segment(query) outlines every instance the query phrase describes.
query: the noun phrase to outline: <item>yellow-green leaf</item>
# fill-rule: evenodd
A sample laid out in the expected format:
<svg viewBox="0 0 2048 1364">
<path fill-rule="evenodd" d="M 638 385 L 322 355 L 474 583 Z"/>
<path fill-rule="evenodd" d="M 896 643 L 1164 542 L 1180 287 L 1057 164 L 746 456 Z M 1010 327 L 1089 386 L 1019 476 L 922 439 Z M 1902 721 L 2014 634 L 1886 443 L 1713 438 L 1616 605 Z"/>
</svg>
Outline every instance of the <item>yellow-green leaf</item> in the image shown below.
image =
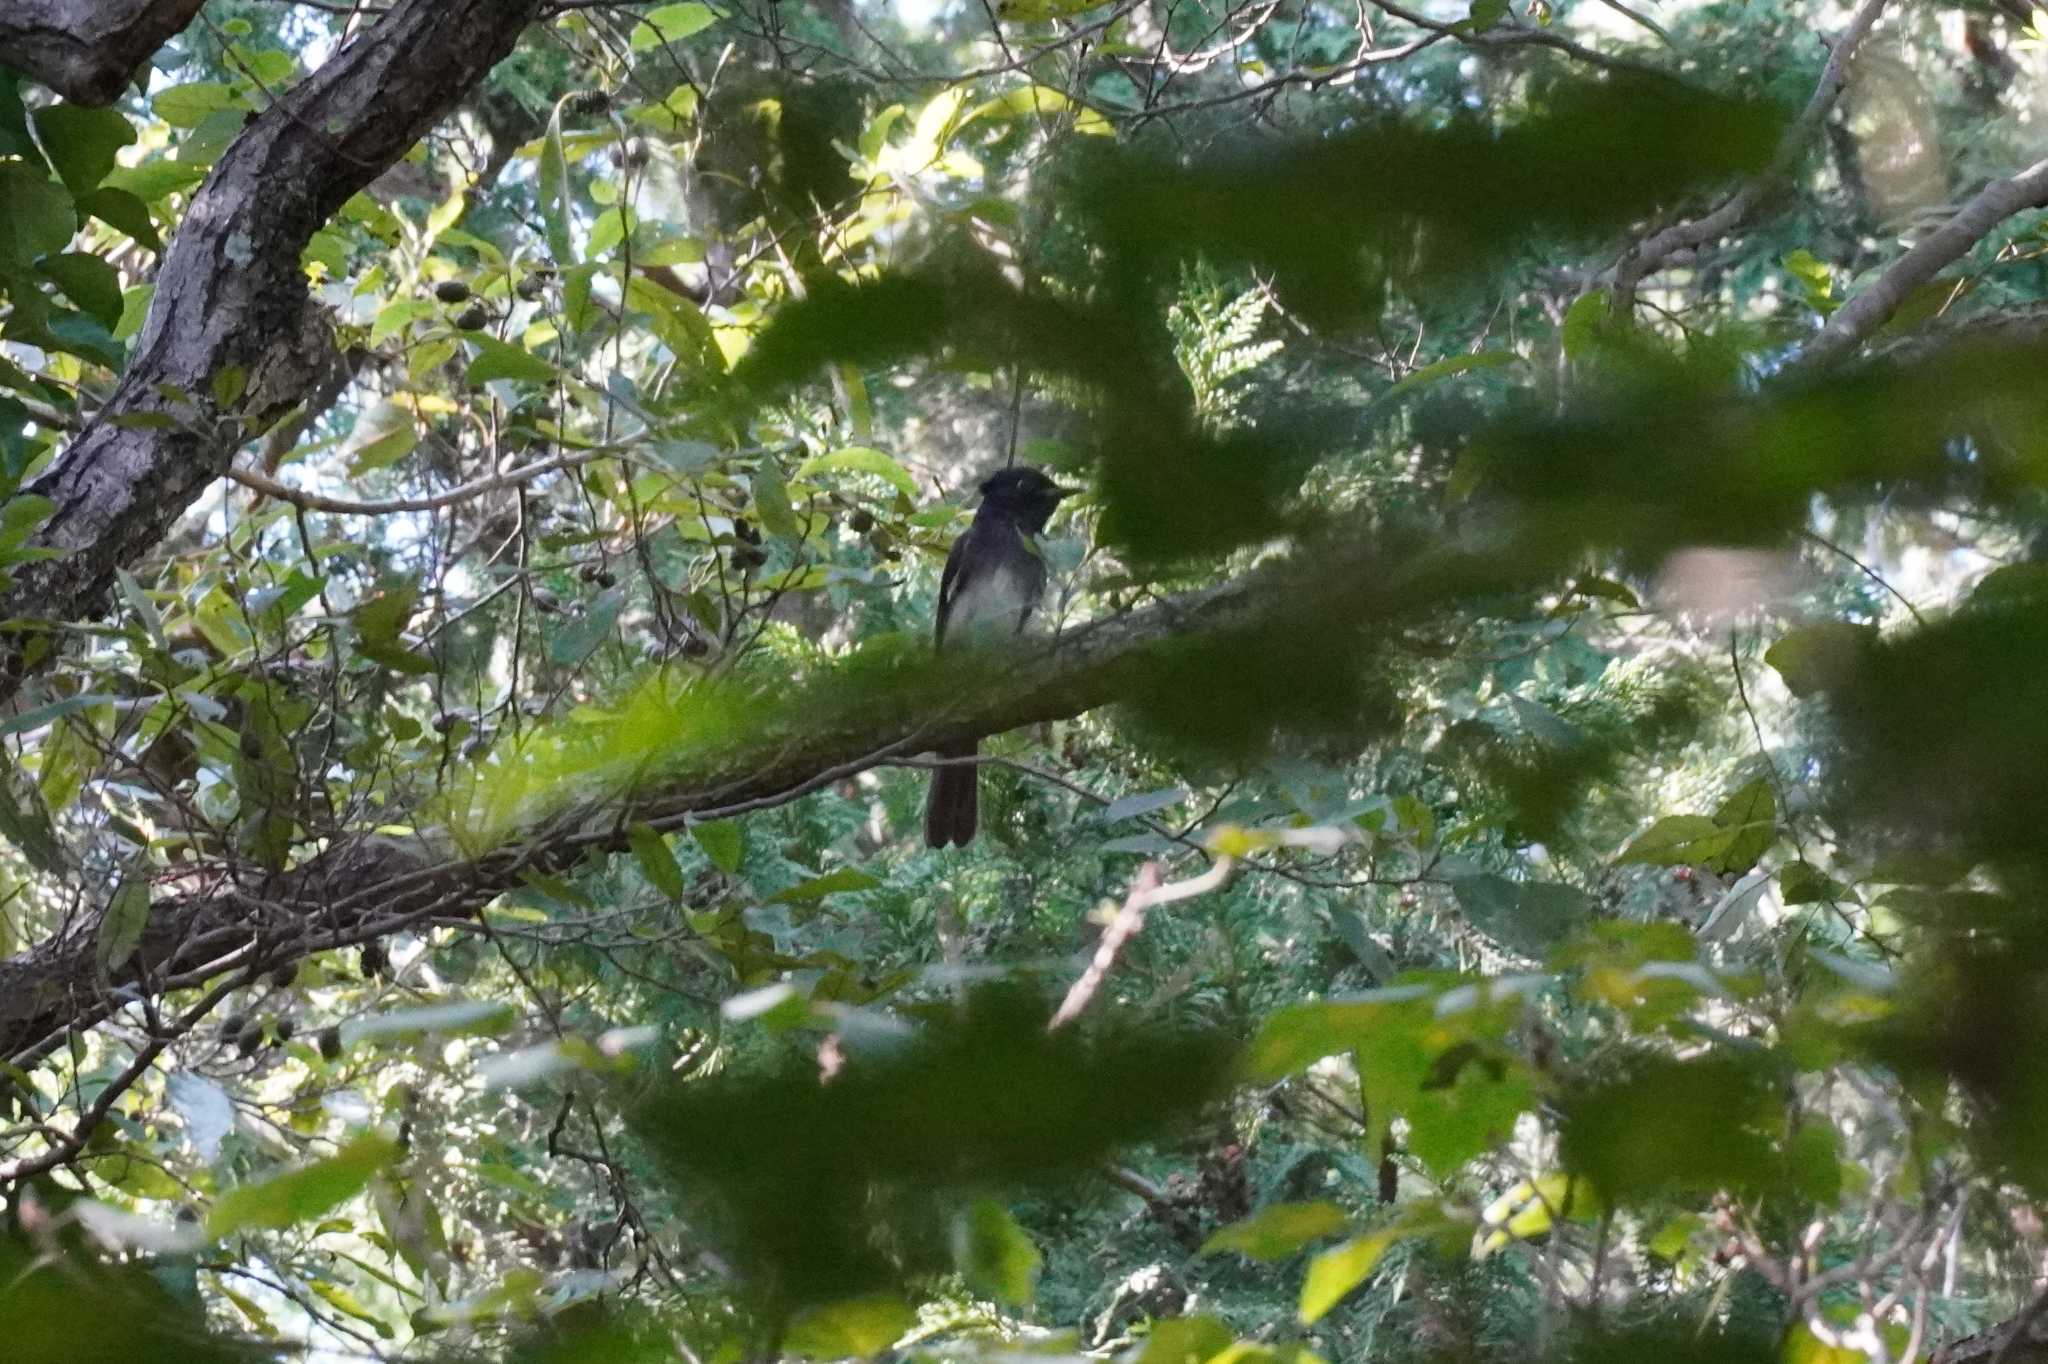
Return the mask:
<svg viewBox="0 0 2048 1364">
<path fill-rule="evenodd" d="M 1395 1230 L 1384 1230 L 1351 1240 L 1318 1255 L 1310 1263 L 1299 1302 L 1299 1318 L 1304 1325 L 1317 1321 L 1366 1279 L 1398 1236 Z"/>
<path fill-rule="evenodd" d="M 1326 1201 L 1275 1204 L 1218 1230 L 1200 1248 L 1203 1255 L 1232 1250 L 1258 1260 L 1281 1260 L 1293 1255 L 1311 1241 L 1341 1232 L 1350 1220 L 1340 1208 Z"/>
<path fill-rule="evenodd" d="M 320 1216 L 360 1192 L 377 1172 L 396 1159 L 402 1150 L 396 1139 L 372 1132 L 355 1138 L 330 1157 L 258 1182 L 234 1188 L 220 1197 L 206 1223 L 209 1234 L 217 1240 L 247 1228 L 281 1229 Z"/>
<path fill-rule="evenodd" d="M 631 48 L 635 51 L 642 51 L 690 37 L 713 24 L 718 17 L 706 4 L 691 2 L 663 5 L 647 12 L 638 18 L 631 40 Z"/>
<path fill-rule="evenodd" d="M 466 378 L 469 383 L 477 384 L 496 379 L 548 382 L 556 378 L 556 370 L 552 364 L 519 347 L 479 333 L 470 333 L 464 339 L 479 352 L 468 368 Z"/>
<path fill-rule="evenodd" d="M 869 447 L 856 446 L 844 448 L 814 457 L 798 468 L 796 476 L 800 481 L 828 471 L 865 473 L 882 478 L 915 502 L 922 494 L 915 479 L 901 463 L 883 451 Z"/>
</svg>

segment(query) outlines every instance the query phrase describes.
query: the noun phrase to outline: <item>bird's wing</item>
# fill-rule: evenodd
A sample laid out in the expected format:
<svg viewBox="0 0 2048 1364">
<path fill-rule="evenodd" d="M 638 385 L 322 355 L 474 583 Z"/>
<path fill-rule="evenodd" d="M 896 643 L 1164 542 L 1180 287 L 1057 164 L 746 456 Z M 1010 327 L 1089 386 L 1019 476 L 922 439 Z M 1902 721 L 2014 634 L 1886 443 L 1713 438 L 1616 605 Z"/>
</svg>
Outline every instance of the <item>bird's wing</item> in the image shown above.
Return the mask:
<svg viewBox="0 0 2048 1364">
<path fill-rule="evenodd" d="M 950 548 L 942 575 L 936 612 L 935 640 L 939 645 L 944 643 L 948 619 L 958 594 L 961 564 L 964 557 L 964 547 L 973 531 L 971 525 L 968 531 L 957 537 Z"/>
</svg>

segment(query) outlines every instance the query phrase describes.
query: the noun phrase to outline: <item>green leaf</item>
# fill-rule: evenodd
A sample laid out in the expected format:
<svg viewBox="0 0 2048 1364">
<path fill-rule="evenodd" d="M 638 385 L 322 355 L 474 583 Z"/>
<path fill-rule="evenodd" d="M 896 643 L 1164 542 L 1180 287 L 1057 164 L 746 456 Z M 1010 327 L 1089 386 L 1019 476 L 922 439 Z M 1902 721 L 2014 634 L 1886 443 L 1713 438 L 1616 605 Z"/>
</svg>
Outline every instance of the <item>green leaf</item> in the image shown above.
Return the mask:
<svg viewBox="0 0 2048 1364">
<path fill-rule="evenodd" d="M 1277 1081 L 1307 1069 L 1321 1059 L 1357 1048 L 1374 1036 L 1388 1036 L 1403 1029 L 1404 1014 L 1418 1007 L 1427 1008 L 1437 992 L 1430 985 L 1406 983 L 1361 992 L 1344 998 L 1291 1005 L 1278 1009 L 1267 1019 L 1254 1040 L 1244 1064 L 1248 1077 L 1265 1082 Z"/>
<path fill-rule="evenodd" d="M 37 266 L 41 274 L 55 282 L 71 302 L 110 330 L 119 324 L 124 309 L 118 273 L 104 261 L 88 253 L 66 252 L 45 259 Z"/>
<path fill-rule="evenodd" d="M 879 1354 L 900 1339 L 917 1323 L 917 1312 L 899 1297 L 884 1294 L 842 1300 L 805 1309 L 792 1318 L 781 1343 L 788 1352 L 815 1359 L 864 1358 Z"/>
<path fill-rule="evenodd" d="M 720 870 L 730 875 L 739 871 L 744 855 L 744 846 L 741 831 L 737 823 L 730 819 L 690 824 L 689 831 L 702 850 Z"/>
<path fill-rule="evenodd" d="M 800 480 L 812 478 L 820 472 L 835 471 L 863 473 L 884 479 L 914 502 L 921 500 L 921 492 L 914 478 L 901 463 L 881 450 L 859 446 L 844 448 L 811 458 L 798 468 L 794 477 Z"/>
<path fill-rule="evenodd" d="M 333 1156 L 259 1182 L 230 1189 L 218 1199 L 206 1223 L 209 1235 L 218 1240 L 249 1228 L 281 1229 L 316 1218 L 361 1192 L 376 1173 L 397 1159 L 403 1150 L 396 1140 L 380 1134 L 366 1134 L 353 1139 Z"/>
<path fill-rule="evenodd" d="M 1605 290 L 1594 290 L 1580 296 L 1568 307 L 1560 327 L 1560 342 L 1567 359 L 1578 360 L 1588 358 L 1599 343 L 1607 328 L 1611 325 L 1609 296 Z"/>
<path fill-rule="evenodd" d="M 1074 101 L 1061 91 L 1044 85 L 1034 85 L 1007 91 L 975 107 L 961 118 L 957 126 L 962 126 L 981 118 L 1007 118 L 1036 115 L 1055 116 L 1070 112 L 1074 114 L 1074 131 L 1085 135 L 1098 136 L 1114 135 L 1114 127 L 1102 114 Z"/>
<path fill-rule="evenodd" d="M 66 715 L 117 700 L 116 695 L 105 693 L 79 693 L 0 719 L 0 737 L 37 729 Z"/>
<path fill-rule="evenodd" d="M 384 305 L 378 312 L 372 324 L 370 336 L 371 344 L 377 345 L 403 332 L 408 325 L 417 321 L 435 316 L 438 310 L 435 301 L 428 299 L 399 299 Z"/>
<path fill-rule="evenodd" d="M 1661 818 L 1629 844 L 1618 859 L 1622 863 L 1641 863 L 1664 866 L 1703 865 L 1725 854 L 1731 838 L 1729 831 L 1703 815 L 1675 815 Z"/>
<path fill-rule="evenodd" d="M 570 222 L 572 203 L 567 158 L 563 142 L 562 119 L 565 108 L 576 96 L 571 94 L 556 102 L 544 137 L 537 173 L 539 204 L 550 253 L 558 267 L 565 269 L 578 263 Z"/>
<path fill-rule="evenodd" d="M 1543 958 L 1576 927 L 1591 918 L 1592 898 L 1573 887 L 1553 882 L 1515 882 L 1492 874 L 1455 878 L 1451 884 L 1460 909 L 1471 922 L 1490 937 L 1529 956 Z"/>
<path fill-rule="evenodd" d="M 246 110 L 247 104 L 230 86 L 216 82 L 193 82 L 162 89 L 152 97 L 152 106 L 157 116 L 174 127 L 187 128 L 197 127 L 213 114 L 232 110 L 237 111 Z"/>
<path fill-rule="evenodd" d="M 61 183 L 43 176 L 21 162 L 0 163 L 0 203 L 7 207 L 0 215 L 0 263 L 13 262 L 26 265 L 43 256 L 63 251 L 78 228 L 78 220 L 73 197 Z"/>
<path fill-rule="evenodd" d="M 1230 1347 L 1234 1339 L 1232 1331 L 1224 1322 L 1212 1316 L 1196 1315 L 1154 1321 L 1140 1348 L 1127 1357 L 1129 1364 L 1199 1364 L 1214 1358 Z"/>
<path fill-rule="evenodd" d="M 1705 864 L 1712 870 L 1726 874 L 1744 872 L 1753 867 L 1776 839 L 1778 831 L 1774 794 L 1767 781 L 1759 777 L 1747 784 L 1722 803 L 1713 816 L 1715 824 L 1728 832 L 1728 845 Z"/>
<path fill-rule="evenodd" d="M 830 564 L 810 564 L 796 566 L 760 579 L 759 587 L 764 591 L 784 593 L 816 590 L 829 584 L 832 580 L 833 570 Z"/>
<path fill-rule="evenodd" d="M 1876 628 L 1835 620 L 1802 627 L 1787 634 L 1765 650 L 1764 661 L 1776 670 L 1794 696 L 1802 698 L 1832 690 L 1852 680 L 1864 658 L 1878 641 Z"/>
<path fill-rule="evenodd" d="M 34 117 L 39 138 L 54 168 L 74 195 L 82 195 L 98 186 L 115 165 L 119 149 L 135 142 L 137 134 L 127 118 L 114 109 L 89 107 L 65 103 L 37 110 Z"/>
<path fill-rule="evenodd" d="M 1377 401 L 1387 402 L 1405 393 L 1455 375 L 1475 370 L 1501 368 L 1519 363 L 1521 357 L 1511 350 L 1482 350 L 1449 357 L 1425 366 L 1407 375 L 1380 395 Z"/>
<path fill-rule="evenodd" d="M 162 244 L 147 206 L 139 197 L 127 190 L 103 185 L 77 197 L 76 206 L 79 211 L 113 226 L 153 252 L 162 252 Z"/>
<path fill-rule="evenodd" d="M 1174 787 L 1156 791 L 1123 797 L 1113 801 L 1095 816 L 1100 822 L 1108 824 L 1151 814 L 1183 804 L 1190 798 L 1186 787 Z"/>
<path fill-rule="evenodd" d="M 884 884 L 880 878 L 851 867 L 842 867 L 810 879 L 776 893 L 769 898 L 769 903 L 797 904 L 816 901 L 833 894 L 869 890 Z"/>
<path fill-rule="evenodd" d="M 1273 1261 L 1289 1258 L 1312 1241 L 1339 1233 L 1349 1225 L 1349 1217 L 1335 1204 L 1325 1201 L 1274 1204 L 1212 1233 L 1199 1252 L 1204 1255 L 1233 1250 L 1255 1260 Z"/>
<path fill-rule="evenodd" d="M 1385 1253 L 1401 1237 L 1396 1229 L 1387 1229 L 1354 1239 L 1314 1257 L 1309 1264 L 1300 1297 L 1298 1315 L 1304 1325 L 1312 1324 L 1323 1317 L 1346 1296 L 1366 1280 Z"/>
<path fill-rule="evenodd" d="M 1030 1238 L 1001 1204 L 986 1199 L 977 1201 L 955 1217 L 952 1230 L 954 1262 L 970 1288 L 1009 1307 L 1023 1307 L 1032 1301 L 1043 1260 Z"/>
<path fill-rule="evenodd" d="M 223 408 L 229 408 L 238 401 L 246 389 L 247 374 L 245 369 L 238 365 L 228 365 L 214 373 L 210 381 L 210 387 L 216 406 Z"/>
<path fill-rule="evenodd" d="M 104 977 L 125 964 L 138 948 L 148 924 L 151 907 L 148 881 L 139 869 L 131 869 L 116 889 L 99 924 L 96 945 L 96 962 L 100 975 Z"/>
<path fill-rule="evenodd" d="M 400 1037 L 494 1035 L 505 1032 L 516 1019 L 516 1012 L 510 1002 L 499 1000 L 456 1000 L 440 1004 L 395 1010 L 350 1021 L 342 1030 L 347 1046 L 366 1040 Z"/>
<path fill-rule="evenodd" d="M 629 832 L 629 843 L 649 883 L 672 900 L 682 900 L 686 891 L 686 884 L 681 870 L 663 835 L 643 822 L 634 826 Z"/>
<path fill-rule="evenodd" d="M 1597 1216 L 1601 1210 L 1589 1181 L 1583 1177 L 1554 1172 L 1520 1181 L 1481 1212 L 1482 1224 L 1499 1228 L 1483 1242 L 1481 1254 L 1492 1252 L 1512 1240 L 1528 1240 L 1549 1233 L 1558 1215 L 1582 1220 Z"/>
<path fill-rule="evenodd" d="M 1484 32 L 1501 23 L 1508 13 L 1508 0 L 1471 0 L 1466 21 L 1461 26 L 1474 33 Z"/>
<path fill-rule="evenodd" d="M 725 371 L 725 361 L 710 323 L 696 303 L 636 273 L 628 282 L 626 294 L 629 306 L 651 318 L 656 334 L 678 359 L 689 365 L 716 373 Z"/>
<path fill-rule="evenodd" d="M 1776 1145 L 1783 1128 L 1782 1078 L 1774 1072 L 1775 1057 L 1760 1052 L 1752 1054 L 1722 1053 L 1685 1061 L 1644 1054 L 1560 1100 L 1560 1151 L 1566 1170 L 1589 1179 L 1601 1196 L 1619 1206 L 1726 1191 L 1740 1197 L 1763 1192 L 1780 1163 Z"/>
<path fill-rule="evenodd" d="M 802 534 L 779 467 L 772 457 L 763 461 L 751 479 L 754 506 L 762 528 L 772 535 L 795 538 Z"/>
<path fill-rule="evenodd" d="M 434 660 L 405 644 L 402 630 L 413 614 L 417 601 L 417 587 L 403 585 L 380 594 L 357 606 L 351 615 L 357 631 L 357 648 L 363 655 L 395 671 L 415 675 L 430 674 L 434 669 Z"/>
<path fill-rule="evenodd" d="M 478 354 L 468 367 L 466 379 L 469 384 L 478 385 L 490 380 L 505 379 L 547 383 L 557 378 L 557 371 L 552 364 L 524 349 L 477 332 L 471 332 L 464 335 L 464 341 L 476 348 Z"/>
<path fill-rule="evenodd" d="M 34 867 L 48 874 L 57 875 L 66 872 L 64 861 L 39 790 L 4 752 L 0 752 L 0 837 Z"/>
<path fill-rule="evenodd" d="M 681 41 L 716 23 L 717 16 L 706 4 L 690 2 L 662 5 L 638 17 L 630 42 L 633 51 L 643 51 L 671 42 Z"/>
<path fill-rule="evenodd" d="M 206 166 L 159 158 L 133 167 L 118 167 L 105 178 L 102 188 L 114 188 L 128 193 L 148 205 L 197 184 L 206 177 Z"/>
<path fill-rule="evenodd" d="M 1853 901 L 1854 897 L 1849 887 L 1829 876 L 1805 861 L 1794 861 L 1779 869 L 1780 899 L 1784 904 L 1791 905 L 1832 901 L 1836 902 Z"/>
</svg>

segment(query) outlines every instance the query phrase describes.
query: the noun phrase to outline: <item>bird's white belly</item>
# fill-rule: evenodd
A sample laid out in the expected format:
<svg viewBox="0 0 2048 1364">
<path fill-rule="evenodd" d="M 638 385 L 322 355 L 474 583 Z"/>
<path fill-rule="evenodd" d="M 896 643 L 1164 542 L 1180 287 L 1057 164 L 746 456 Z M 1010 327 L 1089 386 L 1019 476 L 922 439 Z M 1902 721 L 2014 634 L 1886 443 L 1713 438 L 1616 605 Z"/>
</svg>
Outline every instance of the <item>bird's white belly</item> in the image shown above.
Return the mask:
<svg viewBox="0 0 2048 1364">
<path fill-rule="evenodd" d="M 999 570 L 980 575 L 970 584 L 961 588 L 953 602 L 947 618 L 947 633 L 949 641 L 956 635 L 988 638 L 1012 635 L 1018 631 L 1029 597 L 1026 583 L 1014 572 Z"/>
</svg>

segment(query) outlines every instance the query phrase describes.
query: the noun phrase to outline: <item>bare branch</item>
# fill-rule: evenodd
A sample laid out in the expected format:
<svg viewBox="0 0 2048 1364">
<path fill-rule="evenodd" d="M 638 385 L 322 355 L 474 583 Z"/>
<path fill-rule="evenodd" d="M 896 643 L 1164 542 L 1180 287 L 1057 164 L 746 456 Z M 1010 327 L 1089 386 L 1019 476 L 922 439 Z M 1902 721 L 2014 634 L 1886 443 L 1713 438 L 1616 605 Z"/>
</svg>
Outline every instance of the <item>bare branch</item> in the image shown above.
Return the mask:
<svg viewBox="0 0 2048 1364">
<path fill-rule="evenodd" d="M 483 494 L 517 485 L 554 472 L 578 467 L 617 452 L 607 448 L 579 450 L 472 480 L 440 493 L 421 497 L 355 501 L 299 490 L 255 469 L 231 465 L 225 473 L 229 479 L 262 494 L 308 510 L 344 515 L 375 516 L 438 510 L 464 502 Z"/>
<path fill-rule="evenodd" d="M 2048 206 L 2048 158 L 2015 175 L 1986 185 L 1954 216 L 1897 260 L 1878 279 L 1849 299 L 1799 352 L 1792 363 L 1801 368 L 1821 365 L 1853 349 L 1882 326 L 1914 290 L 1930 281 L 1943 269 L 1962 257 L 2004 220 L 2024 210 Z"/>
<path fill-rule="evenodd" d="M 1615 268 L 1610 310 L 1617 316 L 1625 316 L 1632 310 L 1639 282 L 1682 253 L 1715 240 L 1734 230 L 1752 213 L 1765 195 L 1789 174 L 1837 100 L 1846 80 L 1848 64 L 1855 50 L 1872 27 L 1887 0 L 1864 0 L 1833 43 L 1816 88 L 1798 118 L 1787 130 L 1767 168 L 1706 215 L 1680 222 L 1653 234 L 1624 255 Z"/>
</svg>

